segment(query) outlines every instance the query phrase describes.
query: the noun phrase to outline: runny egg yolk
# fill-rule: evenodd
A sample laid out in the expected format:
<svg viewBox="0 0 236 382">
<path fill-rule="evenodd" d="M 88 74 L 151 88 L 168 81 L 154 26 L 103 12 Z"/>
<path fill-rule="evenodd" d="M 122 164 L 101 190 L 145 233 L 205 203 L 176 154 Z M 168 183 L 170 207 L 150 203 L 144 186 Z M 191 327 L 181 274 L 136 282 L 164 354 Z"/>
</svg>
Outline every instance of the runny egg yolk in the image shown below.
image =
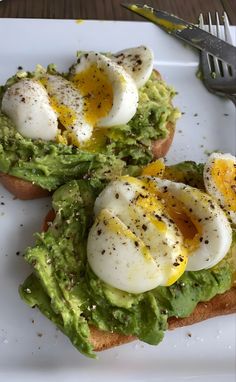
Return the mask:
<svg viewBox="0 0 236 382">
<path fill-rule="evenodd" d="M 158 159 L 158 160 L 155 161 L 151 163 L 144 167 L 142 171 L 142 175 L 147 176 L 155 176 L 160 178 L 164 176 L 163 175 L 165 171 L 165 165 L 163 160 Z"/>
<path fill-rule="evenodd" d="M 148 204 L 150 209 L 150 204 L 154 209 L 157 208 L 160 212 L 160 199 L 162 202 L 162 210 L 166 211 L 167 213 L 177 226 L 182 234 L 184 239 L 184 244 L 187 250 L 189 255 L 195 250 L 199 247 L 202 235 L 202 231 L 201 222 L 194 218 L 192 211 L 188 211 L 181 202 L 168 192 L 159 192 L 157 188 L 150 182 L 147 180 L 145 183 L 147 188 L 152 195 L 154 194 L 152 202 L 145 202 L 145 198 L 141 200 L 141 204 L 147 209 Z M 161 222 L 156 221 L 159 226 L 159 230 Z"/>
<path fill-rule="evenodd" d="M 225 206 L 232 211 L 236 212 L 236 166 L 233 160 L 227 159 L 222 159 L 218 158 L 220 159 L 216 159 L 212 165 L 211 170 L 211 175 L 215 184 L 217 188 L 223 196 L 225 200 Z"/>
<path fill-rule="evenodd" d="M 69 107 L 60 103 L 55 96 L 49 96 L 50 105 L 54 110 L 58 116 L 58 119 L 60 122 L 64 127 L 64 128 L 69 129 L 74 124 L 76 119 L 76 115 L 74 111 Z M 47 77 L 41 77 L 40 79 L 40 83 L 47 89 L 48 84 L 48 80 Z"/>
<path fill-rule="evenodd" d="M 98 68 L 94 63 L 85 70 L 72 76 L 71 80 L 75 86 L 80 92 L 84 98 L 84 106 L 85 118 L 87 122 L 94 126 L 99 120 L 107 115 L 111 109 L 113 104 L 113 90 L 112 85 L 107 76 L 102 68 Z"/>
<path fill-rule="evenodd" d="M 55 97 L 50 97 L 50 103 L 52 107 L 57 114 L 60 122 L 66 129 L 70 128 L 74 123 L 76 118 L 76 116 L 72 109 L 66 106 L 61 104 L 57 101 Z"/>
<path fill-rule="evenodd" d="M 169 215 L 178 227 L 184 238 L 184 244 L 188 251 L 188 254 L 191 255 L 191 253 L 199 247 L 202 233 L 202 228 L 199 222 L 183 207 L 179 201 L 175 200 L 173 204 L 170 206 L 166 205 L 166 209 Z"/>
</svg>

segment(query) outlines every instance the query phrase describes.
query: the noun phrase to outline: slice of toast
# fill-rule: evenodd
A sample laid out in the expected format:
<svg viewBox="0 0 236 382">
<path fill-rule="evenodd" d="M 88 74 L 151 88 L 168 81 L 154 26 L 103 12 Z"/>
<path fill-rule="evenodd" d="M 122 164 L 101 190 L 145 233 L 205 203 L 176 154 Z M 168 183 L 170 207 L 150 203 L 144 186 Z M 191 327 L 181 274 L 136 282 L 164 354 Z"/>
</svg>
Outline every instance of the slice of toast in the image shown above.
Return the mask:
<svg viewBox="0 0 236 382">
<path fill-rule="evenodd" d="M 14 195 L 17 199 L 28 200 L 47 196 L 51 193 L 45 189 L 41 187 L 26 180 L 13 176 L 4 173 L 0 173 L 0 181 L 5 188 Z M 157 140 L 152 142 L 152 152 L 154 157 L 153 159 L 163 158 L 167 153 L 172 143 L 174 135 L 175 129 L 175 125 L 170 122 L 166 125 L 169 133 L 166 138 Z M 161 80 L 161 76 L 159 72 L 155 70 L 154 72 L 157 80 Z"/>
<path fill-rule="evenodd" d="M 199 303 L 195 309 L 189 317 L 183 318 L 172 317 L 168 319 L 168 329 L 171 330 L 181 327 L 191 325 L 217 316 L 231 314 L 236 312 L 236 280 L 233 287 L 229 290 L 222 294 L 217 295 L 209 301 Z M 100 351 L 136 340 L 137 338 L 133 336 L 128 336 L 121 334 L 108 332 L 100 330 L 92 326 L 90 327 L 91 339 L 95 351 Z M 42 227 L 42 231 L 47 231 L 50 222 L 54 221 L 55 215 L 54 210 L 50 210 L 46 216 L 43 222 Z"/>
<path fill-rule="evenodd" d="M 232 287 L 231 289 L 223 294 L 215 296 L 214 298 L 207 302 L 203 302 L 199 303 L 191 315 L 185 318 L 181 318 L 171 317 L 168 321 L 169 326 L 169 330 L 190 325 L 212 318 L 216 316 L 225 315 L 229 314 L 236 313 L 236 287 Z M 96 327 L 91 327 L 90 330 L 91 336 L 91 340 L 95 351 L 100 351 L 136 340 L 138 339 L 133 336 L 126 336 L 122 334 L 105 332 L 95 328 Z"/>
</svg>

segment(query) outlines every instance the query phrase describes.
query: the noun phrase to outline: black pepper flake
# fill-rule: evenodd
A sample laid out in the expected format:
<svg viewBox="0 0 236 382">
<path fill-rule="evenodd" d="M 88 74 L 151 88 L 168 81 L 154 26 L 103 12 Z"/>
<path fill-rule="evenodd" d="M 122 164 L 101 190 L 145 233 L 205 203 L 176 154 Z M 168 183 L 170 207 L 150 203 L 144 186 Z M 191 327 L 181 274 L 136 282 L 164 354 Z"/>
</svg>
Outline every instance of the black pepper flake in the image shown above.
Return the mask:
<svg viewBox="0 0 236 382">
<path fill-rule="evenodd" d="M 104 248 L 101 252 L 102 255 L 105 254 L 105 253 L 106 252 Z"/>
<path fill-rule="evenodd" d="M 134 242 L 136 247 L 139 247 L 139 245 L 138 241 L 136 241 Z"/>
<path fill-rule="evenodd" d="M 18 257 L 20 255 L 20 251 L 17 251 L 16 254 Z"/>
<path fill-rule="evenodd" d="M 17 70 L 18 69 L 19 70 L 23 70 L 23 67 L 22 66 L 18 66 Z"/>
<path fill-rule="evenodd" d="M 147 230 L 147 226 L 144 224 L 143 223 L 142 228 L 145 232 Z"/>
<path fill-rule="evenodd" d="M 102 232 L 102 230 L 100 228 L 98 231 L 97 229 L 97 234 L 100 236 Z"/>
<path fill-rule="evenodd" d="M 42 337 L 43 335 L 43 334 L 38 332 L 37 335 L 38 337 Z"/>
<path fill-rule="evenodd" d="M 119 193 L 116 193 L 115 196 L 116 199 L 119 199 Z"/>
<path fill-rule="evenodd" d="M 191 333 L 187 333 L 187 336 L 191 338 L 192 336 L 192 334 Z"/>
<path fill-rule="evenodd" d="M 205 240 L 205 244 L 209 244 L 209 240 Z"/>
<path fill-rule="evenodd" d="M 178 262 L 174 262 L 173 265 L 174 266 L 176 267 L 180 265 Z"/>
<path fill-rule="evenodd" d="M 3 202 L 1 202 L 1 205 L 5 205 L 5 203 Z"/>
</svg>

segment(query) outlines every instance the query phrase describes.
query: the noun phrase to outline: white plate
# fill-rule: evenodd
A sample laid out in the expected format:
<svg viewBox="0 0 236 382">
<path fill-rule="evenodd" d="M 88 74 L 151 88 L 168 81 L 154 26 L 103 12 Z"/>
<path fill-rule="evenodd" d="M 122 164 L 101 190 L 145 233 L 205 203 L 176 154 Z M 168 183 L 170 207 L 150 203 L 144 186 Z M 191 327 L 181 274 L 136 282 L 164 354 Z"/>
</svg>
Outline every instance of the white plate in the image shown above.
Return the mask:
<svg viewBox="0 0 236 382">
<path fill-rule="evenodd" d="M 184 381 L 188 380 L 209 382 L 234 381 L 236 369 L 235 356 L 236 321 L 234 316 L 218 317 L 196 325 L 167 333 L 163 342 L 159 346 L 154 347 L 138 342 L 133 343 L 100 353 L 98 361 L 87 359 L 75 350 L 65 336 L 58 331 L 41 313 L 28 307 L 20 300 L 17 289 L 19 285 L 29 273 L 30 269 L 21 256 L 26 246 L 33 243 L 32 233 L 40 229 L 41 222 L 50 205 L 50 199 L 23 202 L 16 200 L 1 187 L 0 192 L 0 367 L 0 381 L 7 381 L 50 381 L 95 381 L 100 382 L 115 381 Z M 178 124 L 175 140 L 168 157 L 169 161 L 173 163 L 187 159 L 201 161 L 206 158 L 206 150 L 219 150 L 235 153 L 236 138 L 235 123 L 235 109 L 230 102 L 209 94 L 196 76 L 198 61 L 197 54 L 149 23 L 126 22 L 88 21 L 79 24 L 74 21 L 2 19 L 0 25 L 1 46 L 0 51 L 0 83 L 2 83 L 21 66 L 28 70 L 33 69 L 36 63 L 47 64 L 51 62 L 57 63 L 60 69 L 66 69 L 73 62 L 76 50 L 114 51 L 141 44 L 147 44 L 153 48 L 156 60 L 155 64 L 169 84 L 173 84 L 179 93 L 174 102 L 185 113 Z M 231 29 L 235 33 L 236 28 Z"/>
</svg>

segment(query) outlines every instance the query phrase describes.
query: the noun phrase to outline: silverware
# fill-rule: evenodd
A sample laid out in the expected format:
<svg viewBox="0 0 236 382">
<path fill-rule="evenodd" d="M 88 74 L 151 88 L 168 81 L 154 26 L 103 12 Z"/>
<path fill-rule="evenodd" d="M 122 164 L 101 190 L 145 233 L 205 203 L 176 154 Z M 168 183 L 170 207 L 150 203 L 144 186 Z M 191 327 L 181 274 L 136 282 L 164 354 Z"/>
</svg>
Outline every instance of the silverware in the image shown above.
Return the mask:
<svg viewBox="0 0 236 382">
<path fill-rule="evenodd" d="M 225 62 L 220 60 L 213 56 L 207 53 L 202 51 L 200 54 L 200 67 L 202 79 L 205 85 L 210 92 L 229 98 L 236 106 L 236 68 L 229 65 Z M 228 43 L 232 44 L 232 40 L 230 30 L 228 18 L 225 11 L 222 18 L 224 27 L 220 26 L 220 19 L 217 11 L 216 14 L 216 24 L 215 28 L 212 24 L 212 18 L 210 12 L 208 15 L 207 25 L 204 24 L 204 18 L 202 14 L 200 14 L 199 19 L 199 27 L 212 33 L 217 35 L 217 37 L 225 39 Z"/>
<path fill-rule="evenodd" d="M 236 47 L 224 41 L 191 23 L 187 22 L 182 19 L 163 11 L 155 9 L 146 5 L 130 4 L 121 4 L 122 6 L 143 17 L 154 23 L 166 31 L 170 34 L 175 36 L 194 47 L 207 52 L 227 62 L 232 66 L 236 68 Z"/>
</svg>

